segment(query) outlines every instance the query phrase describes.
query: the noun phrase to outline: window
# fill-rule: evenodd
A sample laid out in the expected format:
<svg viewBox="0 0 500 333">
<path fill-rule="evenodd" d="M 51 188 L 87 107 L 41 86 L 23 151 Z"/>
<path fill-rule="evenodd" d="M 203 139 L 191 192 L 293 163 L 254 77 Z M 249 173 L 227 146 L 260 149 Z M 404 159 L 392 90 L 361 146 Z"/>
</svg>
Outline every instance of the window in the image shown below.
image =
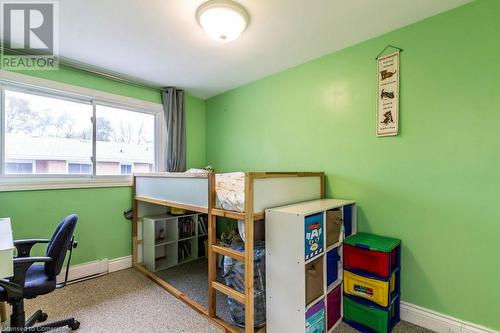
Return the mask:
<svg viewBox="0 0 500 333">
<path fill-rule="evenodd" d="M 90 164 L 73 163 L 69 163 L 68 166 L 68 173 L 71 174 L 91 174 L 92 172 L 92 165 Z"/>
<path fill-rule="evenodd" d="M 7 162 L 5 167 L 6 173 L 11 174 L 29 174 L 33 173 L 33 163 L 27 162 Z"/>
<path fill-rule="evenodd" d="M 92 122 L 93 106 L 89 103 L 83 103 L 9 90 L 5 90 L 5 158 L 6 166 L 13 160 L 27 159 L 35 161 L 30 173 L 39 174 L 67 174 L 67 159 L 86 161 L 91 164 L 92 150 Z M 14 173 L 6 167 L 6 173 Z M 14 172 L 18 173 L 27 173 L 29 172 Z"/>
<path fill-rule="evenodd" d="M 24 177 L 28 174 L 58 177 L 65 175 L 92 178 L 103 176 L 129 176 L 134 172 L 154 172 L 157 156 L 156 149 L 157 121 L 158 111 L 148 111 L 122 105 L 118 106 L 67 93 L 63 93 L 8 84 L 7 86 L 0 86 L 0 90 L 4 97 L 4 106 L 0 111 L 0 121 L 4 120 L 0 127 L 0 150 L 0 164 L 4 164 L 0 171 L 0 176 Z"/>
<path fill-rule="evenodd" d="M 125 164 L 123 164 L 119 167 L 121 168 L 120 173 L 123 175 L 132 174 L 132 165 L 128 164 L 129 165 Z"/>
<path fill-rule="evenodd" d="M 154 168 L 155 154 L 154 146 L 155 118 L 153 115 L 135 112 L 119 108 L 100 105 L 96 106 L 96 117 L 97 121 L 96 126 L 96 160 L 97 158 L 96 170 L 98 175 L 109 175 L 132 174 L 132 168 L 131 164 L 139 163 L 150 170 Z M 122 164 L 127 164 L 128 168 L 124 165 L 122 169 Z"/>
</svg>

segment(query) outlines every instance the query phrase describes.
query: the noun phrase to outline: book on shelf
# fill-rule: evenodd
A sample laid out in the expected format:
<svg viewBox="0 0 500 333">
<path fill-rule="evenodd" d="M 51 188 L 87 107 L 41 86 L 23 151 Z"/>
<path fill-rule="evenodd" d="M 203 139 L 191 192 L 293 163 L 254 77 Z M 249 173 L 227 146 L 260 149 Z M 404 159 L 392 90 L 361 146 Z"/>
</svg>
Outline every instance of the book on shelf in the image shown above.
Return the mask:
<svg viewBox="0 0 500 333">
<path fill-rule="evenodd" d="M 207 235 L 208 233 L 208 216 L 206 215 L 199 215 L 198 218 L 198 235 L 200 236 Z"/>
<path fill-rule="evenodd" d="M 193 216 L 186 216 L 184 217 L 179 217 L 178 223 L 179 233 L 179 239 L 182 239 L 191 237 L 195 236 L 196 231 L 195 230 L 195 223 L 193 219 Z"/>
<path fill-rule="evenodd" d="M 191 255 L 192 251 L 190 242 L 180 242 L 178 245 L 178 260 L 181 261 L 188 259 Z"/>
</svg>

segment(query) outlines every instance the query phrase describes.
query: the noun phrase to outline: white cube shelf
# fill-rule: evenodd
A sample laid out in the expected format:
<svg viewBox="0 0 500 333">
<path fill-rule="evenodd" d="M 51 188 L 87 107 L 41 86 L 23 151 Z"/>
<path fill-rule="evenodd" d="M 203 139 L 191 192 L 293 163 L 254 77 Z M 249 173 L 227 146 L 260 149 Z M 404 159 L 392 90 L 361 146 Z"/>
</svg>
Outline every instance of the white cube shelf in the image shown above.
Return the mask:
<svg viewBox="0 0 500 333">
<path fill-rule="evenodd" d="M 206 214 L 189 214 L 176 216 L 172 215 L 164 214 L 163 215 L 145 216 L 142 221 L 143 259 L 144 264 L 150 271 L 159 271 L 184 263 L 194 260 L 199 258 L 199 238 L 206 236 L 207 224 Z M 204 226 L 199 226 L 201 222 Z"/>
<path fill-rule="evenodd" d="M 356 232 L 356 205 L 354 201 L 333 199 L 320 199 L 266 210 L 266 315 L 267 319 L 266 330 L 270 333 L 288 332 L 296 333 L 330 332 L 338 323 L 342 315 L 341 301 L 342 297 L 342 242 L 344 238 Z"/>
</svg>

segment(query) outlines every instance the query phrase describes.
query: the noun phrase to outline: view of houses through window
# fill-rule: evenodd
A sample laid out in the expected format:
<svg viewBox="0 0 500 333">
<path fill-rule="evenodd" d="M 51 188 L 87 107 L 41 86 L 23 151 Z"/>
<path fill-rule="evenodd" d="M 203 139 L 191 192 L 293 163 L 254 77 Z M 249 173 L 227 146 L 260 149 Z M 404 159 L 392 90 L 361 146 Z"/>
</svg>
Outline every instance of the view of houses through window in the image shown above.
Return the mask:
<svg viewBox="0 0 500 333">
<path fill-rule="evenodd" d="M 97 128 L 96 133 L 97 143 L 96 147 L 97 169 L 97 175 L 130 174 L 133 172 L 140 172 L 145 173 L 153 171 L 153 163 L 155 155 L 154 146 L 154 139 L 155 127 L 154 116 L 112 107 L 97 105 L 96 110 Z"/>
<path fill-rule="evenodd" d="M 155 165 L 155 115 L 97 104 L 94 106 L 91 101 L 77 100 L 56 96 L 6 89 L 4 93 L 5 100 L 4 123 L 3 127 L 5 138 L 4 165 L 5 174 L 86 175 L 129 175 L 135 172 L 153 172 Z M 94 136 L 95 138 L 95 157 L 94 154 Z M 95 119 L 95 137 L 93 133 Z"/>
</svg>

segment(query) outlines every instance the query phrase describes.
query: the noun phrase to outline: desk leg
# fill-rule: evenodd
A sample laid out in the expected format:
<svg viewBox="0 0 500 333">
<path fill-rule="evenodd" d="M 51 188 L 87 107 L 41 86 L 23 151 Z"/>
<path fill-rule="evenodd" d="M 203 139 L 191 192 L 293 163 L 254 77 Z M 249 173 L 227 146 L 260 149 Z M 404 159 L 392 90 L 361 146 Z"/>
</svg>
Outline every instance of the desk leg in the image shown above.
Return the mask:
<svg viewBox="0 0 500 333">
<path fill-rule="evenodd" d="M 7 319 L 7 306 L 6 302 L 0 302 L 0 322 L 2 323 L 6 321 Z"/>
</svg>

